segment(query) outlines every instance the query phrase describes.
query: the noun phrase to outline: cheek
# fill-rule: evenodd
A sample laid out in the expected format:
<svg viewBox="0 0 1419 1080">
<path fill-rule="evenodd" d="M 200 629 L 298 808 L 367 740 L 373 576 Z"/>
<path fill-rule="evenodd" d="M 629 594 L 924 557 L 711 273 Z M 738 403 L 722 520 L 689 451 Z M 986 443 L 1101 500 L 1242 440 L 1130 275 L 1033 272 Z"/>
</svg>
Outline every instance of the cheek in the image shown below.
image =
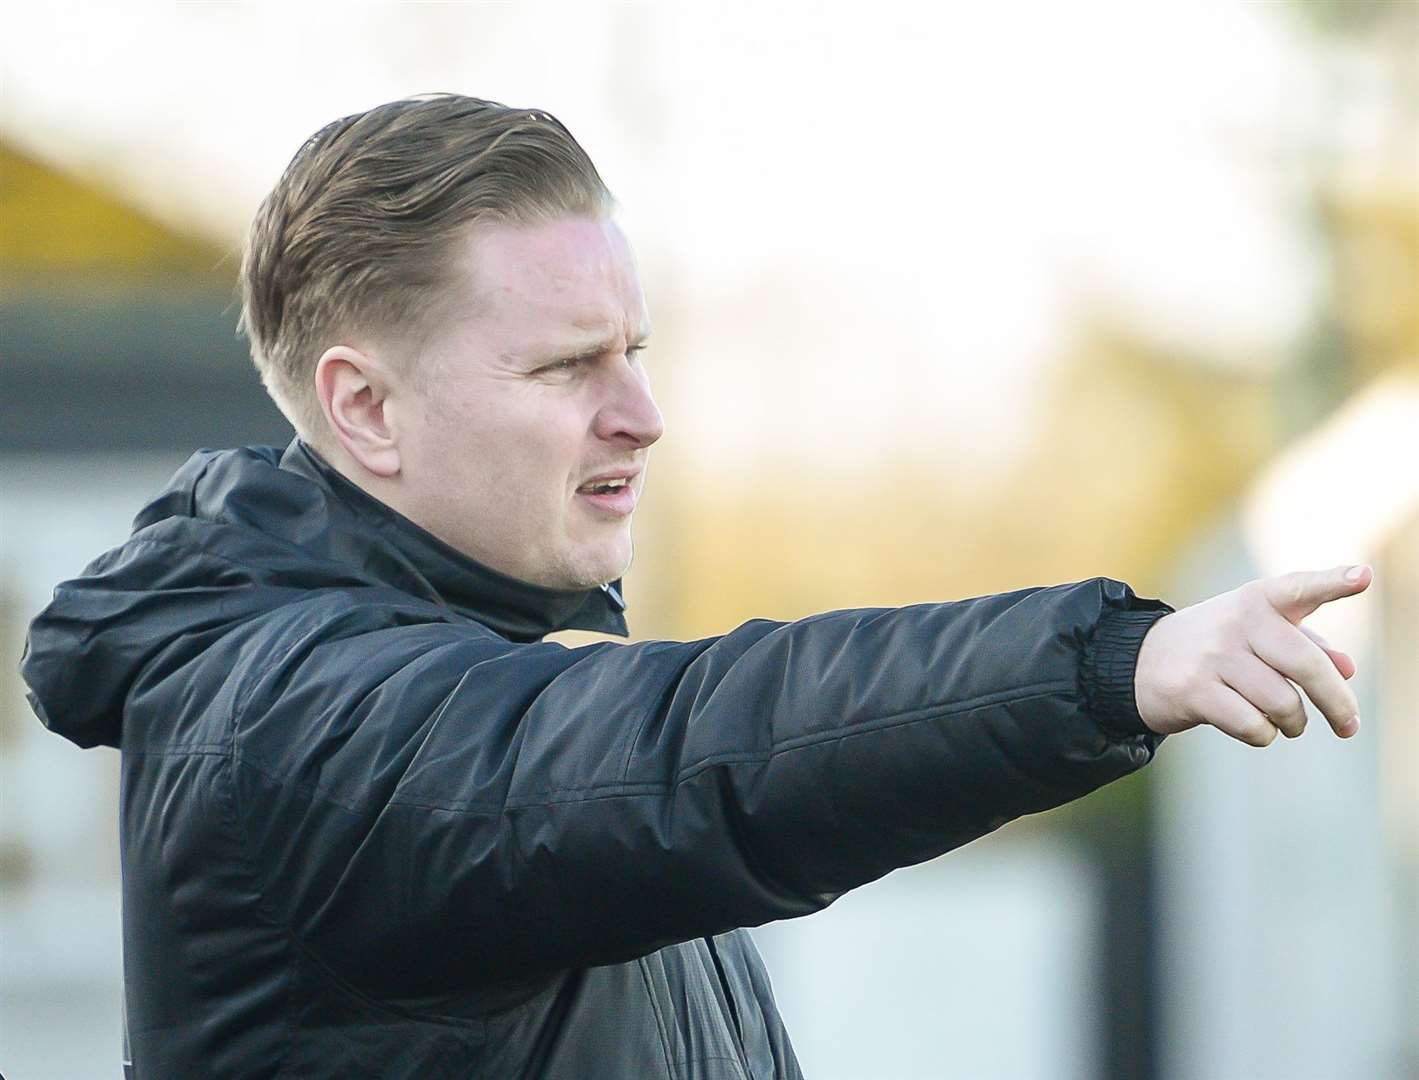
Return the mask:
<svg viewBox="0 0 1419 1080">
<path fill-rule="evenodd" d="M 528 407 L 527 403 L 516 401 L 503 410 L 488 408 L 468 411 L 460 421 L 445 428 L 442 433 L 447 452 L 459 458 L 459 471 L 490 486 L 512 485 L 516 493 L 503 491 L 523 504 L 563 501 L 579 476 L 597 463 L 588 459 L 585 427 L 571 410 Z"/>
<path fill-rule="evenodd" d="M 586 400 L 572 388 L 537 387 L 487 380 L 433 397 L 425 407 L 425 430 L 420 434 L 422 460 L 434 473 L 451 478 L 463 492 L 497 494 L 505 505 L 542 506 L 565 503 L 578 479 L 608 459 L 593 447 L 592 423 Z"/>
</svg>

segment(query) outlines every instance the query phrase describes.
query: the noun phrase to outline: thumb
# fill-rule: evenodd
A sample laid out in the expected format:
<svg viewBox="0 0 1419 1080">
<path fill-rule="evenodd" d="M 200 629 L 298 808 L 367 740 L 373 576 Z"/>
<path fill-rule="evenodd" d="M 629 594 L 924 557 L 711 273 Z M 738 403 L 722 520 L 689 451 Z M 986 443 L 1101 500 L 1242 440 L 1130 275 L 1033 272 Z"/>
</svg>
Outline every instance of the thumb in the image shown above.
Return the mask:
<svg viewBox="0 0 1419 1080">
<path fill-rule="evenodd" d="M 1295 625 L 1324 603 L 1353 595 L 1367 588 L 1372 578 L 1372 570 L 1366 563 L 1355 566 L 1344 565 L 1321 571 L 1298 571 L 1261 580 L 1263 592 L 1271 606 Z M 1358 570 L 1359 576 L 1352 580 L 1347 574 Z"/>
</svg>

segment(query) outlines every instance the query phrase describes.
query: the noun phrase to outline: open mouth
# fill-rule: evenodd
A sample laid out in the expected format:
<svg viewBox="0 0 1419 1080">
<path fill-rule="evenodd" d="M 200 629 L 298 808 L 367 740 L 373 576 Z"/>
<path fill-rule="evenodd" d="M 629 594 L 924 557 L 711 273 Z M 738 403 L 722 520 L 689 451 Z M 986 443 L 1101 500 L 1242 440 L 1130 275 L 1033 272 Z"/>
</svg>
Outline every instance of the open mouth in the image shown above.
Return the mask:
<svg viewBox="0 0 1419 1080">
<path fill-rule="evenodd" d="M 630 478 L 618 478 L 584 485 L 576 490 L 576 494 L 597 511 L 606 513 L 619 517 L 625 517 L 634 510 L 637 500 L 637 495 Z"/>
<path fill-rule="evenodd" d="M 628 489 L 630 485 L 628 479 L 618 479 L 597 484 L 584 486 L 578 489 L 578 493 L 584 494 L 605 495 Z"/>
</svg>

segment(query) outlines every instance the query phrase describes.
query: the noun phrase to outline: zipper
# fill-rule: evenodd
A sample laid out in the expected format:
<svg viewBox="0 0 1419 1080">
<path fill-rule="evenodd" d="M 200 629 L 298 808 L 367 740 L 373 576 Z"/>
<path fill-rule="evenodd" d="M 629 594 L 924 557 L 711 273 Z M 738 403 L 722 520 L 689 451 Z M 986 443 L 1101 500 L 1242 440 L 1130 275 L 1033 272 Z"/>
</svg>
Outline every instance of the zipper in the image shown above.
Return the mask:
<svg viewBox="0 0 1419 1080">
<path fill-rule="evenodd" d="M 716 946 L 711 936 L 704 939 L 712 958 L 718 979 L 732 1019 L 741 1060 L 748 1072 L 747 1052 L 745 1048 L 742 1024 L 737 1005 Z"/>
</svg>

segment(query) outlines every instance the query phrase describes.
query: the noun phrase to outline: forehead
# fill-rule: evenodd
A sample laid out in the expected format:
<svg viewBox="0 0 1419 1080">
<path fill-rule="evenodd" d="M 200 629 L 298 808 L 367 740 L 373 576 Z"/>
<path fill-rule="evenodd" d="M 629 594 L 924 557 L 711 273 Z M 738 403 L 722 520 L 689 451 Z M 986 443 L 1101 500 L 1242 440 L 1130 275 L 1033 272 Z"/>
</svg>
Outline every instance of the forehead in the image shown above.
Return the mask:
<svg viewBox="0 0 1419 1080">
<path fill-rule="evenodd" d="M 466 237 L 462 266 L 471 304 L 468 314 L 476 322 L 506 338 L 579 337 L 592 332 L 636 335 L 648 331 L 648 316 L 633 254 L 623 231 L 613 221 L 561 217 L 553 221 L 527 225 L 500 223 L 479 225 Z"/>
</svg>

